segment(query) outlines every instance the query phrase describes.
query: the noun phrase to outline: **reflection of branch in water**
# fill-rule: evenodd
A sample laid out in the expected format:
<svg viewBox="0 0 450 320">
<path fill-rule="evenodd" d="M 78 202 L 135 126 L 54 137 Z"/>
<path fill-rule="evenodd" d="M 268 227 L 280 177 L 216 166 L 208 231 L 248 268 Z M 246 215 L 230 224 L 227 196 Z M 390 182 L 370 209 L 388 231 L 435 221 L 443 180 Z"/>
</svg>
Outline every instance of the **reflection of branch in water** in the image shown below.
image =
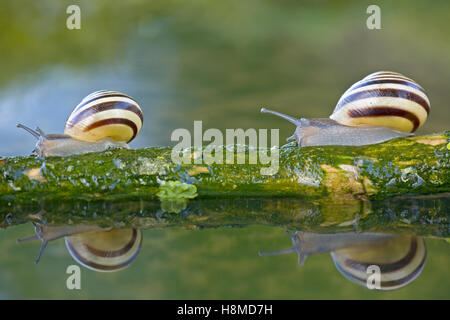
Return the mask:
<svg viewBox="0 0 450 320">
<path fill-rule="evenodd" d="M 424 238 L 413 236 L 405 236 L 375 233 L 362 233 L 320 234 L 304 232 L 296 232 L 295 234 L 289 233 L 294 247 L 272 252 L 259 252 L 259 256 L 266 256 L 293 253 L 297 253 L 299 265 L 303 265 L 307 257 L 311 255 L 330 252 L 336 267 L 346 278 L 363 286 L 367 286 L 368 280 L 372 273 L 368 271 L 372 265 L 380 269 L 380 290 L 394 290 L 405 286 L 417 278 L 423 269 L 426 258 L 426 250 Z"/>
<path fill-rule="evenodd" d="M 70 254 L 77 262 L 86 267 L 95 271 L 109 272 L 121 270 L 129 265 L 136 257 L 140 250 L 142 242 L 142 232 L 137 229 L 127 229 L 103 228 L 95 226 L 82 225 L 72 226 L 49 226 L 38 223 L 33 223 L 35 229 L 36 235 L 25 239 L 17 240 L 18 243 L 39 239 L 43 242 L 38 257 L 35 263 L 38 263 L 48 243 L 49 242 L 64 237 L 67 248 Z"/>
<path fill-rule="evenodd" d="M 450 210 L 450 194 L 418 197 L 412 196 L 378 201 L 352 200 L 329 201 L 313 199 L 279 198 L 263 198 L 241 199 L 240 198 L 191 200 L 186 204 L 169 203 L 139 199 L 132 201 L 71 201 L 67 202 L 45 201 L 45 225 L 96 225 L 112 227 L 119 225 L 123 228 L 151 229 L 177 226 L 184 227 L 214 228 L 225 226 L 246 226 L 256 224 L 261 225 L 280 226 L 292 230 L 307 230 L 318 233 L 333 233 L 355 231 L 393 233 L 405 233 L 426 236 L 450 237 L 449 223 L 447 217 Z M 38 221 L 39 217 L 29 212 L 44 211 L 39 200 L 31 204 L 15 206 L 0 201 L 0 228 L 8 228 L 29 221 Z"/>
</svg>

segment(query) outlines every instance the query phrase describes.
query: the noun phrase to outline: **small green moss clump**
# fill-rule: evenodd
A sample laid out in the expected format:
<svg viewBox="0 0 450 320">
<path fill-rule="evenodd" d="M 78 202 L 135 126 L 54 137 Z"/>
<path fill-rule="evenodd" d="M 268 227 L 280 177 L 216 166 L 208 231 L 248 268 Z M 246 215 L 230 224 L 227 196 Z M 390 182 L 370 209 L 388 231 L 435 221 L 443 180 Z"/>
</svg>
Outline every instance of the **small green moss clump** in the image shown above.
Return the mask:
<svg viewBox="0 0 450 320">
<path fill-rule="evenodd" d="M 179 182 L 181 181 L 162 181 L 160 185 L 160 190 L 156 195 L 162 200 L 171 200 L 192 199 L 198 196 L 197 189 L 195 185 Z"/>
</svg>

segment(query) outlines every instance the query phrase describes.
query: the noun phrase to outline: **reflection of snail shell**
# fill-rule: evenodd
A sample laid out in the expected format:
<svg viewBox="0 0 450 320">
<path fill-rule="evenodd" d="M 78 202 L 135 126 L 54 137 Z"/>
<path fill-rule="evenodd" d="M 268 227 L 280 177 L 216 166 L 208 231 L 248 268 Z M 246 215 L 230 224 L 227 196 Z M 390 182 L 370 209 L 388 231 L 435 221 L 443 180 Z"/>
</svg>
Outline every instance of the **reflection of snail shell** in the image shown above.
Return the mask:
<svg viewBox="0 0 450 320">
<path fill-rule="evenodd" d="M 372 266 L 380 267 L 380 290 L 394 290 L 405 286 L 417 278 L 423 269 L 426 258 L 426 250 L 424 238 L 412 236 L 400 236 L 376 233 L 365 233 L 317 234 L 305 232 L 298 232 L 294 234 L 290 234 L 294 247 L 273 252 L 260 252 L 260 256 L 293 253 L 298 253 L 299 264 L 303 265 L 308 256 L 321 253 L 330 252 L 337 269 L 348 279 L 366 287 L 368 278 L 372 275 L 368 268 Z"/>
<path fill-rule="evenodd" d="M 92 270 L 104 272 L 118 271 L 128 266 L 135 258 L 139 252 L 142 241 L 142 234 L 140 230 L 132 229 L 111 229 L 113 230 L 102 232 L 77 234 L 69 236 L 65 238 L 66 245 L 72 257 L 80 264 Z"/>
<path fill-rule="evenodd" d="M 349 248 L 341 249 L 331 252 L 332 257 L 338 270 L 347 278 L 363 286 L 367 286 L 368 277 L 372 274 L 367 272 L 369 266 L 375 265 L 380 268 L 380 290 L 394 290 L 405 286 L 417 278 L 424 266 L 426 257 L 425 241 L 421 238 L 403 236 L 389 240 L 378 245 L 372 245 L 369 250 L 366 248 Z"/>
<path fill-rule="evenodd" d="M 38 223 L 33 223 L 36 235 L 22 240 L 17 240 L 18 243 L 38 239 L 42 241 L 42 245 L 38 257 L 34 263 L 38 263 L 48 243 L 49 242 L 64 237 L 70 254 L 76 261 L 86 267 L 96 271 L 117 271 L 122 269 L 129 265 L 136 257 L 139 252 L 142 242 L 142 234 L 141 230 L 133 229 L 107 229 L 96 226 L 81 225 L 69 226 L 64 225 L 60 226 L 49 226 Z"/>
</svg>

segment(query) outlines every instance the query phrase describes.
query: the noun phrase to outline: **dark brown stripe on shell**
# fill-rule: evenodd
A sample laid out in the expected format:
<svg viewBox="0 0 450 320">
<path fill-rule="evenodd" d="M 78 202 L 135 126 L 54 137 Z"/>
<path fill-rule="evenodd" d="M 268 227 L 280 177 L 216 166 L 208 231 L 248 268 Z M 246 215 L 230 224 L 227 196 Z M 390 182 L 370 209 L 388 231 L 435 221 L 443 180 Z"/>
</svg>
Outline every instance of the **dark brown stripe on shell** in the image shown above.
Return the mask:
<svg viewBox="0 0 450 320">
<path fill-rule="evenodd" d="M 114 109 L 118 109 L 127 110 L 135 113 L 141 120 L 143 125 L 143 115 L 140 109 L 135 105 L 128 102 L 119 102 L 115 101 L 115 102 L 102 103 L 92 106 L 76 115 L 67 125 L 68 128 L 72 128 L 80 121 L 94 112 L 97 113 L 105 111 Z"/>
<path fill-rule="evenodd" d="M 366 272 L 367 268 L 371 265 L 375 265 L 379 266 L 382 273 L 386 273 L 396 271 L 400 269 L 405 265 L 409 264 L 414 258 L 417 252 L 417 239 L 413 238 L 411 242 L 409 251 L 405 256 L 397 261 L 391 263 L 385 264 L 381 264 L 374 262 L 366 262 L 362 263 L 351 259 L 345 259 L 345 265 L 352 269 L 358 270 L 362 272 Z"/>
<path fill-rule="evenodd" d="M 395 116 L 400 117 L 407 119 L 412 122 L 413 126 L 412 132 L 416 131 L 420 124 L 419 118 L 414 114 L 408 111 L 403 110 L 392 107 L 374 107 L 372 108 L 356 109 L 348 111 L 348 116 L 352 118 L 367 117 Z"/>
<path fill-rule="evenodd" d="M 420 96 L 409 91 L 404 90 L 392 89 L 388 88 L 386 89 L 376 89 L 363 91 L 351 94 L 341 101 L 336 108 L 337 111 L 343 106 L 351 102 L 358 100 L 370 98 L 378 96 L 387 97 L 393 97 L 405 99 L 415 102 L 422 106 L 426 111 L 428 115 L 430 111 L 430 108 L 426 100 L 421 97 Z"/>
<path fill-rule="evenodd" d="M 128 98 L 132 100 L 137 104 L 137 102 L 131 97 L 125 94 L 124 94 L 117 92 L 110 92 L 112 93 L 101 95 L 99 95 L 84 102 L 80 105 L 75 108 L 74 111 L 75 111 L 94 101 L 98 99 L 104 98 L 115 97 L 123 97 Z M 92 94 L 94 94 L 93 92 Z"/>
<path fill-rule="evenodd" d="M 105 125 L 116 124 L 123 124 L 129 126 L 133 131 L 133 136 L 126 142 L 129 142 L 133 140 L 137 134 L 137 128 L 136 124 L 132 121 L 128 119 L 122 118 L 108 118 L 110 119 L 106 119 L 98 121 L 86 127 L 83 131 L 85 132 Z"/>
<path fill-rule="evenodd" d="M 86 244 L 85 247 L 89 252 L 97 256 L 104 257 L 117 257 L 122 255 L 128 252 L 133 246 L 136 240 L 137 236 L 137 232 L 134 228 L 133 231 L 132 236 L 129 242 L 122 248 L 118 250 L 114 251 L 106 251 L 97 249 L 90 246 Z"/>
<path fill-rule="evenodd" d="M 401 279 L 386 281 L 381 281 L 380 285 L 382 289 L 383 288 L 395 287 L 408 282 L 417 276 L 420 271 L 422 270 L 425 263 L 426 254 L 425 254 L 421 262 L 416 269 L 405 277 L 401 278 Z"/>
<path fill-rule="evenodd" d="M 370 80 L 366 82 L 363 82 L 354 87 L 352 87 L 352 90 L 362 87 L 371 85 L 375 84 L 392 83 L 405 85 L 411 87 L 420 91 L 426 94 L 424 90 L 419 86 L 418 85 L 411 82 L 404 80 L 400 80 L 386 79 L 384 80 Z"/>
</svg>

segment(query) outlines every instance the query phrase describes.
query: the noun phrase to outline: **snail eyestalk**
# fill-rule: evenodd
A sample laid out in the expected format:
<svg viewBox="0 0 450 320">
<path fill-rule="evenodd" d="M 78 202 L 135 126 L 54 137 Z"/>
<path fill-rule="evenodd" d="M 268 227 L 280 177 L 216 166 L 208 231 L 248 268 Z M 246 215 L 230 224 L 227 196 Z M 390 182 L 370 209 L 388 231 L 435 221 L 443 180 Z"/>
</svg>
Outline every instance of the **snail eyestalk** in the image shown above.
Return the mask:
<svg viewBox="0 0 450 320">
<path fill-rule="evenodd" d="M 36 235 L 23 239 L 17 239 L 16 242 L 17 244 L 25 242 L 34 241 L 32 240 L 37 240 L 40 238 Z"/>
<path fill-rule="evenodd" d="M 40 139 L 41 136 L 43 136 L 42 132 L 43 131 L 38 128 L 36 129 L 38 130 L 34 130 L 22 124 L 17 124 L 16 126 L 25 130 L 35 137 L 36 139 Z"/>
<path fill-rule="evenodd" d="M 294 247 L 289 248 L 280 250 L 267 252 L 265 251 L 259 251 L 258 254 L 260 256 L 268 256 L 281 255 L 295 253 L 296 251 Z"/>
<path fill-rule="evenodd" d="M 36 132 L 38 132 L 41 137 L 45 137 L 46 136 L 45 132 L 38 127 L 36 128 Z"/>
<path fill-rule="evenodd" d="M 23 239 L 18 239 L 17 238 L 16 243 L 20 244 L 19 243 L 27 242 L 35 240 L 42 240 L 42 244 L 37 258 L 35 261 L 35 264 L 38 264 L 48 243 L 48 241 L 44 239 L 42 239 L 37 235 Z"/>
<path fill-rule="evenodd" d="M 297 119 L 293 117 L 271 110 L 267 109 L 263 107 L 260 111 L 262 112 L 260 113 L 265 113 L 272 114 L 276 116 L 280 117 L 286 120 L 287 120 L 297 126 L 298 126 L 300 122 L 299 119 Z"/>
<path fill-rule="evenodd" d="M 286 232 L 290 237 L 294 246 L 290 248 L 274 251 L 269 252 L 259 251 L 258 254 L 260 256 L 268 256 L 281 255 L 295 253 L 298 255 L 298 265 L 303 266 L 308 254 L 304 253 L 301 247 L 301 245 L 300 241 L 297 237 L 297 233 L 291 233 L 287 230 Z"/>
<path fill-rule="evenodd" d="M 37 259 L 35 260 L 35 264 L 38 264 L 49 241 L 42 239 L 42 243 Z M 21 243 L 40 239 L 38 235 L 36 235 L 31 237 L 23 239 L 18 239 L 17 238 L 16 243 Z"/>
<path fill-rule="evenodd" d="M 48 243 L 48 241 L 44 240 L 43 240 L 39 253 L 39 254 L 36 260 L 35 259 L 35 264 L 38 264 L 46 247 Z"/>
</svg>

